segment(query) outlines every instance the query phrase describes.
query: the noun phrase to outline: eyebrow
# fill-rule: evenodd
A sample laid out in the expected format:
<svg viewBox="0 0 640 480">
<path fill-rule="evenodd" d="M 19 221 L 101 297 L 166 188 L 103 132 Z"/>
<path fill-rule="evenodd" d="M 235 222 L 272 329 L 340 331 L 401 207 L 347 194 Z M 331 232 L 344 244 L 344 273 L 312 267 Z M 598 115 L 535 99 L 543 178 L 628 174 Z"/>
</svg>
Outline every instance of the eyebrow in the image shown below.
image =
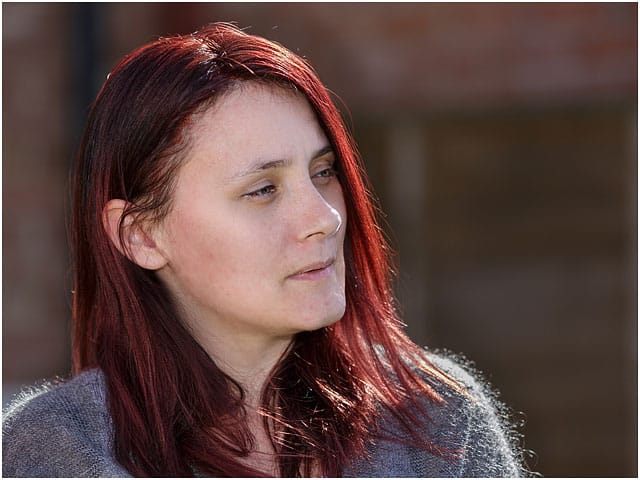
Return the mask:
<svg viewBox="0 0 640 480">
<path fill-rule="evenodd" d="M 236 180 L 262 171 L 288 166 L 291 162 L 287 160 L 258 161 L 247 168 L 247 169 L 233 175 L 228 180 Z M 310 160 L 314 160 L 334 151 L 331 145 L 327 145 L 315 152 Z"/>
</svg>

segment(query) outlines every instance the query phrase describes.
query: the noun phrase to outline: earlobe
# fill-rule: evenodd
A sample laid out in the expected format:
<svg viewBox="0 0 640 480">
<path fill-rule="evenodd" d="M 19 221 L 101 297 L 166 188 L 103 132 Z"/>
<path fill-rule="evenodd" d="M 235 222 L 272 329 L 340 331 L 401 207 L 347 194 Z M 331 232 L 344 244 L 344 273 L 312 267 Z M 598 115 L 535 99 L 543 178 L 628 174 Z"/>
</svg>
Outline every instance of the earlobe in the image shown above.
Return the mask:
<svg viewBox="0 0 640 480">
<path fill-rule="evenodd" d="M 105 205 L 102 216 L 103 226 L 111 241 L 118 251 L 140 267 L 151 270 L 157 270 L 167 265 L 167 260 L 152 236 L 152 229 L 147 229 L 144 221 L 138 221 L 131 215 L 127 215 L 123 218 L 127 204 L 126 200 L 118 199 L 112 199 Z M 122 228 L 122 235 L 119 234 Z"/>
</svg>

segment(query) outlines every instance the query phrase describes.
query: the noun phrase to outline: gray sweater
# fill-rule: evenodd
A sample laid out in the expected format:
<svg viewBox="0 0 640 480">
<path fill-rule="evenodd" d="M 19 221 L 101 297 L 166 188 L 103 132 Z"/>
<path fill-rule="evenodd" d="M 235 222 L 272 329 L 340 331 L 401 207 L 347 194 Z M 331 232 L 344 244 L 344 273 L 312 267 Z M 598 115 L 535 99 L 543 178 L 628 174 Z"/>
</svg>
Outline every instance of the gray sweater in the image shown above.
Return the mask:
<svg viewBox="0 0 640 480">
<path fill-rule="evenodd" d="M 98 370 L 87 370 L 69 381 L 55 386 L 47 385 L 21 394 L 4 413 L 2 426 L 3 464 L 2 474 L 6 477 L 131 477 L 129 473 L 115 461 L 113 453 L 111 424 L 106 402 L 106 387 L 102 373 Z M 385 440 L 375 440 L 367 455 L 355 460 L 344 472 L 345 477 L 516 477 L 527 473 L 522 467 L 520 454 L 516 447 L 517 435 L 506 420 L 503 407 L 495 398 L 487 387 L 450 358 L 432 355 L 432 361 L 467 387 L 474 399 L 462 395 L 434 380 L 434 386 L 448 403 L 442 406 L 428 406 L 432 423 L 427 424 L 428 432 L 436 445 L 463 449 L 463 456 L 453 463 L 420 450 Z M 393 432 L 399 428 L 392 419 L 387 419 L 381 428 Z"/>
</svg>

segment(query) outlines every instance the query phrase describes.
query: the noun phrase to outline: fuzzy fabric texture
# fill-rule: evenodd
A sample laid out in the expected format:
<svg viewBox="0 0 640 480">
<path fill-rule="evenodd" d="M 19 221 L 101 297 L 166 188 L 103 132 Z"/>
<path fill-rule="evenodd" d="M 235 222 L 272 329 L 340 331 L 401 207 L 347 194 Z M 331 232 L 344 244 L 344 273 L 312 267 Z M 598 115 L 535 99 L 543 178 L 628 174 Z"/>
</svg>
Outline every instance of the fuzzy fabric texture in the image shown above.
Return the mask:
<svg viewBox="0 0 640 480">
<path fill-rule="evenodd" d="M 462 450 L 461 456 L 454 462 L 393 441 L 379 439 L 372 442 L 367 455 L 355 460 L 343 472 L 345 477 L 516 477 L 527 475 L 518 445 L 519 437 L 509 421 L 506 409 L 482 380 L 459 359 L 430 353 L 431 362 L 467 387 L 469 395 L 465 396 L 434 380 L 430 382 L 447 403 L 443 405 L 430 405 L 427 410 L 432 422 L 425 422 L 425 432 L 436 445 Z M 102 373 L 98 370 L 88 370 L 66 382 L 56 385 L 49 384 L 23 393 L 4 411 L 2 425 L 3 465 L 2 472 L 4 477 L 127 477 L 132 476 L 116 462 L 113 452 L 111 423 L 106 402 L 106 387 Z M 380 426 L 381 430 L 393 433 L 400 431 L 394 419 L 385 417 Z"/>
</svg>

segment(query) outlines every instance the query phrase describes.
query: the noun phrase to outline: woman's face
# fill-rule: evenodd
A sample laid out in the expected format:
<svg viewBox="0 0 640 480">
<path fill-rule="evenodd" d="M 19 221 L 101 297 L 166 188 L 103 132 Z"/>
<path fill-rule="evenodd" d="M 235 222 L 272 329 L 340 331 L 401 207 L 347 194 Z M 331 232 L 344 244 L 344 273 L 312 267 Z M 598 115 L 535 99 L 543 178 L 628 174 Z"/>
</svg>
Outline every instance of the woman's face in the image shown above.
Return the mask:
<svg viewBox="0 0 640 480">
<path fill-rule="evenodd" d="M 157 243 L 168 263 L 158 272 L 184 311 L 187 322 L 197 336 L 214 336 L 224 341 L 231 335 L 241 338 L 258 337 L 288 337 L 300 331 L 313 330 L 332 324 L 343 316 L 345 308 L 345 268 L 343 250 L 346 222 L 346 210 L 342 189 L 334 170 L 335 155 L 312 110 L 303 96 L 283 89 L 246 82 L 220 98 L 213 107 L 196 117 L 190 130 L 191 147 L 179 171 L 170 212 L 158 228 Z"/>
</svg>

